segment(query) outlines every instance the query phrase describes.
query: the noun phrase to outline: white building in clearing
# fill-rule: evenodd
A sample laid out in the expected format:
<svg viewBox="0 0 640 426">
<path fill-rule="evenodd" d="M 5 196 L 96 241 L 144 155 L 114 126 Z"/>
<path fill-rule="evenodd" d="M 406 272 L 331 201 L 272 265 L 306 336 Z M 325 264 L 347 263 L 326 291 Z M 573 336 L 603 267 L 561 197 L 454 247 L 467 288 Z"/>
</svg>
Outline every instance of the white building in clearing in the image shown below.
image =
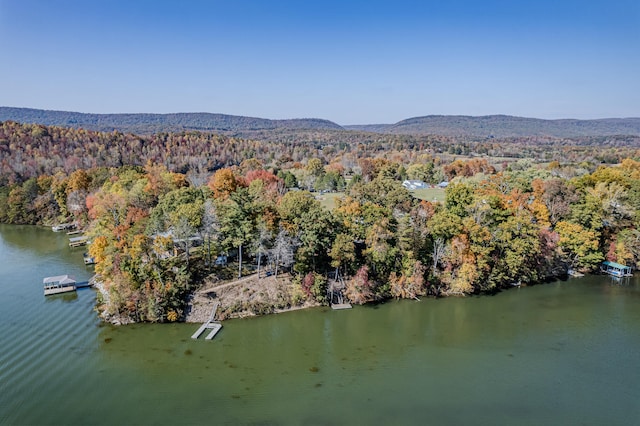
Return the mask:
<svg viewBox="0 0 640 426">
<path fill-rule="evenodd" d="M 405 188 L 409 190 L 422 189 L 427 187 L 427 186 L 423 181 L 419 180 L 405 180 L 402 184 Z"/>
</svg>

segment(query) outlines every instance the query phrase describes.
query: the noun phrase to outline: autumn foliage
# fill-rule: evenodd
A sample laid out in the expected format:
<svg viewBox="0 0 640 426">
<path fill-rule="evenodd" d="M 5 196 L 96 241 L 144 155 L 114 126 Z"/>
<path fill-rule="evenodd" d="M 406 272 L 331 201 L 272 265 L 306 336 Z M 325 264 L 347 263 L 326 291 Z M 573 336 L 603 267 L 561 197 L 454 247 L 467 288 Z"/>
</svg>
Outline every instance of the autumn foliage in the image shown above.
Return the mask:
<svg viewBox="0 0 640 426">
<path fill-rule="evenodd" d="M 640 267 L 640 162 L 622 156 L 637 153 L 631 146 L 607 147 L 599 151 L 579 146 L 552 145 L 552 157 L 562 161 L 539 164 L 523 159 L 499 165 L 487 159 L 447 152 L 471 150 L 516 155 L 517 148 L 538 149 L 516 140 L 510 145 L 495 142 L 459 143 L 447 138 L 422 139 L 394 137 L 357 144 L 288 141 L 267 143 L 193 132 L 139 136 L 5 123 L 0 126 L 0 222 L 42 224 L 73 220 L 86 228 L 92 242 L 88 252 L 97 260 L 96 271 L 102 276 L 110 297 L 102 305 L 106 313 L 135 321 L 176 321 L 184 315 L 186 297 L 209 275 L 224 274 L 217 260 L 228 257 L 238 275 L 247 274 L 246 266 L 256 264 L 279 278 L 289 272 L 295 296 L 278 302 L 285 306 L 305 300 L 325 304 L 329 287 L 353 303 L 366 303 L 391 297 L 402 298 L 493 292 L 516 285 L 534 283 L 566 274 L 568 269 L 593 271 L 604 258 Z M 419 200 L 400 183 L 411 176 L 431 181 L 451 178 L 443 202 Z M 345 194 L 335 196 L 335 208 L 330 210 L 321 204 L 326 194 L 341 188 Z M 584 160 L 600 156 L 623 161 L 615 168 Z"/>
</svg>

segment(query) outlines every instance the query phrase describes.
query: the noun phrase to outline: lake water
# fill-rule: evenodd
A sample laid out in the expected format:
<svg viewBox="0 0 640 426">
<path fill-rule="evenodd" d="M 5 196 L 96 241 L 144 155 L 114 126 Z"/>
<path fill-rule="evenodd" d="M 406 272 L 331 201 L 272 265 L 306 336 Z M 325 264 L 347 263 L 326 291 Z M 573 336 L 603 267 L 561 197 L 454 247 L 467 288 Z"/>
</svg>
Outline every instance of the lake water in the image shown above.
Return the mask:
<svg viewBox="0 0 640 426">
<path fill-rule="evenodd" d="M 103 326 L 94 313 L 95 293 L 92 289 L 44 298 L 42 277 L 70 273 L 80 280 L 90 278 L 91 270 L 82 264 L 82 249 L 68 249 L 66 235 L 43 228 L 0 225 L 0 424 L 332 424 L 534 425 L 549 424 L 615 425 L 640 424 L 640 282 L 635 278 L 620 283 L 608 277 L 596 276 L 507 291 L 494 296 L 396 302 L 335 312 L 325 308 L 243 320 L 229 320 L 213 341 L 191 340 L 196 324 Z"/>
</svg>

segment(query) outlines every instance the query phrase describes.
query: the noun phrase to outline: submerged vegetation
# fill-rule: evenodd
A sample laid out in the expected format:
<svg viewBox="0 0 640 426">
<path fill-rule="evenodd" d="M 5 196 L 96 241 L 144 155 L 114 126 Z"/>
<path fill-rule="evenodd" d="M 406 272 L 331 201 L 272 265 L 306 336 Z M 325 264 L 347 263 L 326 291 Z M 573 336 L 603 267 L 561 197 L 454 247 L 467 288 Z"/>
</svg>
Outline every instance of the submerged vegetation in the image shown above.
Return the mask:
<svg viewBox="0 0 640 426">
<path fill-rule="evenodd" d="M 386 299 L 491 292 L 514 285 L 534 283 L 566 274 L 568 269 L 591 271 L 605 258 L 637 267 L 640 261 L 640 233 L 638 229 L 640 202 L 640 166 L 634 146 L 596 149 L 558 142 L 547 152 L 565 153 L 564 161 L 547 161 L 546 155 L 529 159 L 487 157 L 487 143 L 461 144 L 445 138 L 401 139 L 393 135 L 371 143 L 354 144 L 257 142 L 201 133 L 159 134 L 144 138 L 116 133 L 100 133 L 6 122 L 0 126 L 0 144 L 2 175 L 0 190 L 0 222 L 42 224 L 71 220 L 80 223 L 92 241 L 90 249 L 107 296 L 99 301 L 102 312 L 132 321 L 176 321 L 184 316 L 187 297 L 206 280 L 240 277 L 257 270 L 258 275 L 287 281 L 271 307 L 256 301 L 237 305 L 261 314 L 306 303 L 328 303 L 336 291 L 354 304 Z M 401 185 L 404 179 L 420 180 L 429 185 L 448 182 L 443 201 L 421 200 Z M 506 154 L 517 144 L 490 142 L 494 153 Z M 343 191 L 327 205 L 320 204 L 325 192 Z M 467 156 L 455 155 L 456 148 L 464 149 Z M 618 165 L 601 165 L 605 157 Z"/>
</svg>

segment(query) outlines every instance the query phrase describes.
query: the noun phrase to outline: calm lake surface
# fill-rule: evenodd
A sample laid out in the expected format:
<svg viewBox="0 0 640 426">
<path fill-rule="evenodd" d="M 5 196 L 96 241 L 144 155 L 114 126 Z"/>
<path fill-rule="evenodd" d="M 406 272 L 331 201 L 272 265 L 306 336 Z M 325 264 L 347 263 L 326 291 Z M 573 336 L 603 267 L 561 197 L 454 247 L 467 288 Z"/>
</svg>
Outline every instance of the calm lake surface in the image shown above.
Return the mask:
<svg viewBox="0 0 640 426">
<path fill-rule="evenodd" d="M 640 283 L 636 277 L 621 283 L 600 275 L 508 291 L 492 296 L 393 302 L 373 307 L 358 307 L 344 312 L 318 309 L 250 319 L 225 321 L 223 328 L 213 341 L 191 340 L 196 324 L 103 326 L 94 313 L 95 292 L 91 289 L 45 298 L 42 289 L 42 277 L 69 273 L 84 281 L 93 274 L 82 262 L 82 249 L 68 249 L 66 235 L 43 228 L 0 225 L 0 424 L 337 424 L 530 425 L 555 424 L 614 425 L 640 424 Z"/>
</svg>

